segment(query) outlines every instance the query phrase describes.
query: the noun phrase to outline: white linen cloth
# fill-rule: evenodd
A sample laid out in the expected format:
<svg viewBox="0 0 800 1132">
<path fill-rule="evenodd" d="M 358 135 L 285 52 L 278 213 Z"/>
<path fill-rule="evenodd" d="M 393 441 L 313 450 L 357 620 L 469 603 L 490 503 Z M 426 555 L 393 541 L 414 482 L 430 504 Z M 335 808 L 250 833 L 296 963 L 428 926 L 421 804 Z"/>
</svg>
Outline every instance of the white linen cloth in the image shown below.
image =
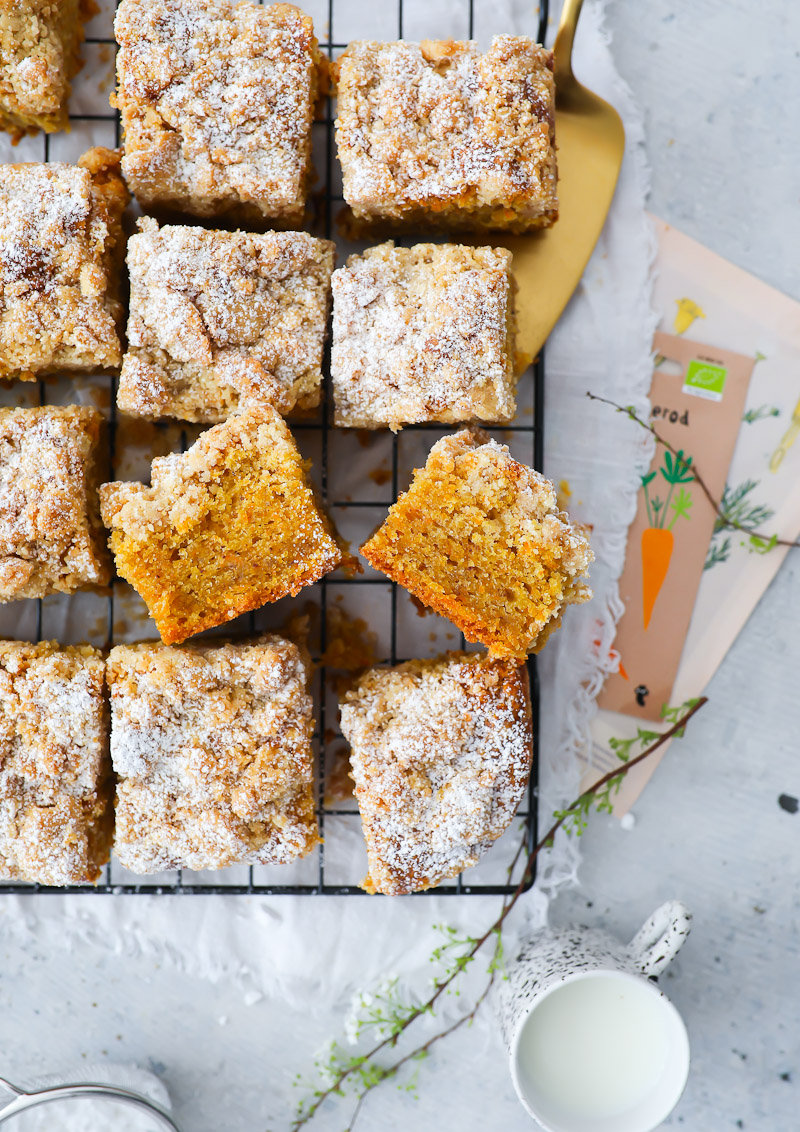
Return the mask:
<svg viewBox="0 0 800 1132">
<path fill-rule="evenodd" d="M 171 1003 L 187 1024 L 181 1032 L 165 1019 L 164 1034 L 179 1034 L 159 1068 L 170 1082 L 179 1065 L 195 1065 L 196 1073 L 183 1072 L 176 1107 L 197 1130 L 225 1127 L 227 1132 L 249 1129 L 260 1113 L 279 1118 L 292 1101 L 291 1074 L 309 1067 L 309 1036 L 340 1033 L 343 1006 L 353 992 L 395 972 L 419 988 L 432 971 L 426 961 L 437 939 L 431 925 L 446 922 L 476 935 L 495 918 L 500 900 L 489 897 L 397 899 L 370 898 L 150 897 L 41 897 L 0 897 L 0 941 L 6 954 L 5 969 L 26 978 L 31 946 L 50 968 L 60 993 L 69 975 L 97 964 L 116 983 L 115 1006 L 124 1025 L 138 1027 L 140 1015 L 168 1001 L 178 986 L 189 996 Z M 581 80 L 617 107 L 626 126 L 627 152 L 608 222 L 579 288 L 546 347 L 546 472 L 570 485 L 573 515 L 592 524 L 596 562 L 592 570 L 593 602 L 571 611 L 541 657 L 543 718 L 540 759 L 542 829 L 553 809 L 574 797 L 579 777 L 574 750 L 584 742 L 620 608 L 616 587 L 640 472 L 649 459 L 646 446 L 622 418 L 583 396 L 588 389 L 646 412 L 653 318 L 648 295 L 653 243 L 644 207 L 648 179 L 640 114 L 613 63 L 600 1 L 586 3 L 576 43 L 575 70 Z M 269 1064 L 270 1101 L 251 1049 L 237 1049 L 235 1066 L 209 1065 L 204 1049 L 202 1002 L 212 1012 L 223 989 L 230 1004 L 225 1014 L 253 1005 L 261 1021 L 252 1038 Z M 491 1061 L 487 1081 L 502 1103 L 506 1128 L 528 1126 L 514 1104 L 489 1015 L 436 1054 L 439 1068 L 465 1056 L 475 1073 L 475 1058 Z M 542 922 L 552 890 L 573 879 L 580 845 L 562 838 L 540 862 L 537 886 L 523 898 L 521 920 Z M 405 0 L 404 33 L 407 38 L 465 35 L 465 3 Z M 490 4 L 477 1 L 475 34 L 485 44 L 494 32 L 535 33 L 532 5 L 511 0 Z M 383 29 L 386 6 L 337 2 L 333 38 L 396 37 L 396 24 Z M 51 159 L 78 154 L 94 137 L 91 123 L 50 148 Z M 379 1127 L 401 1127 L 409 1114 L 389 1084 Z M 40 139 L 26 139 L 17 150 L 0 153 L 3 160 L 40 159 Z M 12 1057 L 18 1069 L 30 1052 L 22 1039 Z M 142 996 L 139 981 L 146 966 L 153 982 Z M 344 1126 L 343 1118 L 322 1118 L 319 1128 Z M 85 94 L 98 79 L 84 72 L 81 89 Z M 53 1039 L 63 1047 L 70 1035 L 66 1024 Z M 426 1111 L 432 1120 L 442 1098 L 434 1097 Z M 193 1091 L 205 1088 L 209 1094 L 201 1103 Z M 44 985 L 32 978 L 32 995 Z M 472 1127 L 466 1114 L 457 1126 Z"/>
</svg>

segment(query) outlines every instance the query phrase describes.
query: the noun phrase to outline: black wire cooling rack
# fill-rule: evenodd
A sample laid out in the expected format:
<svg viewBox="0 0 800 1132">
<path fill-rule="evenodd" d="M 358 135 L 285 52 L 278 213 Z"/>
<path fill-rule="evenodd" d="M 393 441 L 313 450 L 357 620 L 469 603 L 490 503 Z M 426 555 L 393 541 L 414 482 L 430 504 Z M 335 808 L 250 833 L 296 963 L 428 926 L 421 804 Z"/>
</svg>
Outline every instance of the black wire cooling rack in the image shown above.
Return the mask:
<svg viewBox="0 0 800 1132">
<path fill-rule="evenodd" d="M 137 877 L 112 860 L 97 885 L 77 885 L 64 888 L 0 882 L 0 893 L 347 895 L 363 894 L 357 883 L 365 868 L 357 860 L 361 828 L 354 802 L 326 802 L 324 795 L 325 770 L 342 738 L 336 723 L 336 701 L 332 674 L 320 663 L 315 681 L 318 818 L 325 843 L 295 866 L 238 866 L 215 873 L 178 871 L 154 877 Z M 377 525 L 406 483 L 411 466 L 424 462 L 426 451 L 447 430 L 437 426 L 409 426 L 399 434 L 377 434 L 384 467 L 365 492 L 338 492 L 331 450 L 348 437 L 348 443 L 358 443 L 354 435 L 332 427 L 327 394 L 329 367 L 326 353 L 324 398 L 317 419 L 289 422 L 302 451 L 317 464 L 317 486 L 340 531 L 346 530 L 348 514 L 359 512 Z M 509 876 L 509 866 L 523 836 L 529 849 L 536 841 L 540 692 L 536 660 L 529 659 L 535 758 L 528 793 L 511 828 L 478 866 L 449 883 L 419 895 L 507 895 L 515 891 L 522 869 Z M 313 650 L 318 661 L 327 648 L 328 613 L 345 593 L 349 610 L 375 609 L 374 593 L 388 614 L 384 659 L 395 665 L 406 659 L 402 623 L 409 596 L 381 575 L 369 570 L 351 579 L 336 571 L 305 591 L 295 603 L 301 611 L 311 601 L 318 610 L 318 637 Z M 327 0 L 327 6 L 300 3 L 315 16 L 321 49 L 333 60 L 347 45 L 336 32 L 346 26 L 347 38 L 422 38 L 426 33 L 404 21 L 404 0 L 378 0 L 382 33 L 374 36 L 368 26 L 359 32 L 357 18 L 369 5 Z M 527 386 L 528 404 L 511 424 L 492 430 L 522 460 L 542 470 L 544 457 L 544 353 L 520 383 L 520 393 Z M 315 166 L 319 178 L 313 234 L 337 239 L 336 215 L 344 200 L 337 188 L 333 108 L 329 98 L 314 125 Z M 105 108 L 109 91 L 101 84 L 71 103 L 70 121 L 88 145 L 120 145 L 120 115 Z M 79 152 L 66 134 L 25 139 L 18 160 L 73 160 Z M 449 33 L 454 39 L 503 30 L 491 25 L 494 0 L 464 0 L 460 26 Z M 224 627 L 226 636 L 280 627 L 288 599 Z M 20 618 L 19 637 L 47 637 L 46 599 L 23 604 L 34 608 Z M 106 647 L 119 642 L 120 581 L 106 601 Z M 116 44 L 109 34 L 92 35 L 90 26 L 85 48 L 110 67 Z M 113 472 L 117 463 L 116 378 L 111 379 L 109 414 L 110 466 Z M 186 449 L 189 430 L 152 426 Z M 544 42 L 548 19 L 548 0 L 538 5 L 538 42 Z M 53 400 L 53 387 L 42 381 L 37 388 L 40 405 Z M 454 633 L 446 633 L 445 649 L 459 645 Z M 340 24 L 336 14 L 347 5 L 349 18 Z M 42 149 L 31 151 L 33 141 Z"/>
</svg>

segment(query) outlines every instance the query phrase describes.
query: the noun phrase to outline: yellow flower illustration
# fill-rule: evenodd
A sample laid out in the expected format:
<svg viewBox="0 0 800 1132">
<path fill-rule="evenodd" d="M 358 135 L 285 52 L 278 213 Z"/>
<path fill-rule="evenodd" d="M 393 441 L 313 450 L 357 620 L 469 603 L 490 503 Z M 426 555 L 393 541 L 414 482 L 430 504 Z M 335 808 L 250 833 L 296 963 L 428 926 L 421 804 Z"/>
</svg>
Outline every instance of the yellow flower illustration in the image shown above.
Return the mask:
<svg viewBox="0 0 800 1132">
<path fill-rule="evenodd" d="M 675 318 L 673 328 L 676 334 L 681 335 L 685 333 L 696 319 L 707 317 L 702 310 L 693 300 L 686 298 L 682 298 L 676 301 L 678 309 Z"/>
</svg>

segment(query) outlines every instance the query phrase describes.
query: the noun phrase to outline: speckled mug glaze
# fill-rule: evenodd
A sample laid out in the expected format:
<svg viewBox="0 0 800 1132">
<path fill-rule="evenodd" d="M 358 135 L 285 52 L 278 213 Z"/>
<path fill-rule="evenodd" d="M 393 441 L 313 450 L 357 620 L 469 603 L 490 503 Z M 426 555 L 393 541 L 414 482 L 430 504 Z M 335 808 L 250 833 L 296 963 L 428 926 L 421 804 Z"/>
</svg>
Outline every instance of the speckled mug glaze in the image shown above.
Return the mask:
<svg viewBox="0 0 800 1132">
<path fill-rule="evenodd" d="M 674 1016 L 686 1041 L 686 1070 L 688 1074 L 688 1043 L 682 1021 L 671 1003 L 649 979 L 660 974 L 677 954 L 690 932 L 692 915 L 679 901 L 669 901 L 658 908 L 629 943 L 625 944 L 605 931 L 577 926 L 559 929 L 542 929 L 523 942 L 507 970 L 507 976 L 501 983 L 495 1000 L 503 1037 L 511 1059 L 512 1076 L 519 1099 L 530 1114 L 546 1128 L 553 1128 L 553 1132 L 562 1132 L 562 1125 L 557 1129 L 543 1121 L 523 1094 L 517 1074 L 516 1058 L 520 1035 L 529 1016 L 540 1002 L 556 987 L 597 972 L 608 972 L 645 982 Z M 679 1098 L 686 1075 L 670 1107 L 651 1128 L 664 1119 Z M 642 1123 L 642 1132 L 649 1126 Z"/>
</svg>

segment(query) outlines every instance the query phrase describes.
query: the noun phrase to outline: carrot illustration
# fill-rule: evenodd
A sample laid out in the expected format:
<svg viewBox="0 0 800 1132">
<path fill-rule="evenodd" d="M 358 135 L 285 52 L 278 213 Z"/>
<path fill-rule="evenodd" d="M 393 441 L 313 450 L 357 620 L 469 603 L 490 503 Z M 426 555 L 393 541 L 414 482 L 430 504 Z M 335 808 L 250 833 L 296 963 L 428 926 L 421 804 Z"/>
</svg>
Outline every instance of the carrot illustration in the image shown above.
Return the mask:
<svg viewBox="0 0 800 1132">
<path fill-rule="evenodd" d="M 674 548 L 673 527 L 678 518 L 690 518 L 689 512 L 692 502 L 692 495 L 680 485 L 694 481 L 691 457 L 684 457 L 682 450 L 673 455 L 668 449 L 664 454 L 664 465 L 658 470 L 670 488 L 664 501 L 657 496 L 650 497 L 649 488 L 657 473 L 653 471 L 642 477 L 642 483 L 650 526 L 643 530 L 641 540 L 643 618 L 644 630 L 648 628 L 656 601 L 667 576 Z M 668 525 L 666 521 L 671 510 L 672 516 Z M 679 490 L 674 494 L 676 485 Z"/>
<path fill-rule="evenodd" d="M 644 629 L 648 628 L 655 602 L 667 575 L 674 546 L 674 536 L 671 530 L 651 527 L 643 530 L 641 540 L 643 609 Z"/>
</svg>

